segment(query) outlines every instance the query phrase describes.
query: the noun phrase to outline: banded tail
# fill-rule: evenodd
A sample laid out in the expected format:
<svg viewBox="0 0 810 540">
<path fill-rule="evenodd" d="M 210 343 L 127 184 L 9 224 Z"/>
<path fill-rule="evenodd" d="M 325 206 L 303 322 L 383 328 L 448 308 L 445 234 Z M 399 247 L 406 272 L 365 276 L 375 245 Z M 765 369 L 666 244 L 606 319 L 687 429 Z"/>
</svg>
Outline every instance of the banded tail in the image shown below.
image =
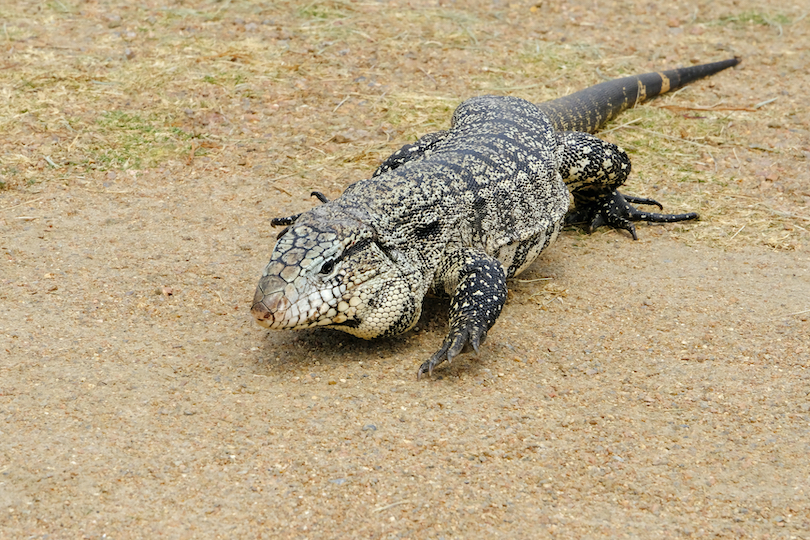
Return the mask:
<svg viewBox="0 0 810 540">
<path fill-rule="evenodd" d="M 656 96 L 681 87 L 693 81 L 713 74 L 736 65 L 740 62 L 740 58 L 736 57 L 717 62 L 659 72 L 654 72 L 621 78 L 601 83 L 558 99 L 539 104 L 538 107 L 550 118 L 555 129 L 562 131 L 577 131 L 594 133 L 625 110 Z"/>
</svg>

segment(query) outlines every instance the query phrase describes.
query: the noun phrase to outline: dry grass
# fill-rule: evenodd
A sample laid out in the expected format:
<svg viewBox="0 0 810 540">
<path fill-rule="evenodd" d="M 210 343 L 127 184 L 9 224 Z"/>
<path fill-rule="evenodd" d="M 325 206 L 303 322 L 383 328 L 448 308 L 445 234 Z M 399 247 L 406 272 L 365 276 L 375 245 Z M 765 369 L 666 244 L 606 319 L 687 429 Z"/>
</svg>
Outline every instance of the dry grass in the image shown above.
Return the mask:
<svg viewBox="0 0 810 540">
<path fill-rule="evenodd" d="M 432 4 L 395 8 L 386 4 L 327 1 L 275 3 L 272 7 L 248 3 L 202 1 L 164 6 L 155 2 L 134 5 L 118 2 L 102 4 L 55 0 L 47 3 L 19 2 L 1 8 L 5 52 L 0 69 L 0 156 L 0 188 L 33 192 L 46 183 L 101 182 L 109 172 L 164 168 L 181 177 L 190 168 L 242 167 L 251 174 L 266 176 L 278 197 L 288 197 L 292 206 L 316 187 L 335 197 L 350 182 L 366 176 L 393 148 L 424 133 L 445 127 L 456 104 L 464 97 L 487 92 L 514 94 L 541 102 L 613 76 L 681 63 L 693 56 L 710 61 L 726 54 L 699 54 L 705 40 L 698 33 L 685 46 L 682 58 L 660 44 L 651 44 L 651 52 L 619 51 L 609 38 L 564 42 L 553 23 L 531 35 L 514 35 L 512 23 L 519 17 L 541 16 L 536 6 L 508 5 L 497 11 L 464 10 Z M 770 188 L 780 180 L 780 172 L 743 161 L 802 155 L 796 147 L 753 149 L 744 130 L 760 129 L 762 112 L 728 111 L 674 111 L 657 108 L 658 102 L 627 114 L 621 121 L 631 123 L 606 135 L 632 152 L 636 174 L 626 191 L 660 198 L 670 211 L 700 210 L 704 223 L 680 227 L 690 239 L 732 246 L 762 242 L 780 249 L 796 249 L 807 243 L 810 218 L 802 192 L 785 197 Z M 751 12 L 740 18 L 715 18 L 705 22 L 720 37 L 742 25 L 790 25 L 788 15 Z M 662 101 L 668 104 L 713 104 L 703 83 Z M 579 18 L 587 28 L 588 14 L 557 5 L 546 8 L 553 17 Z M 728 92 L 737 77 L 728 73 L 718 93 Z"/>
</svg>

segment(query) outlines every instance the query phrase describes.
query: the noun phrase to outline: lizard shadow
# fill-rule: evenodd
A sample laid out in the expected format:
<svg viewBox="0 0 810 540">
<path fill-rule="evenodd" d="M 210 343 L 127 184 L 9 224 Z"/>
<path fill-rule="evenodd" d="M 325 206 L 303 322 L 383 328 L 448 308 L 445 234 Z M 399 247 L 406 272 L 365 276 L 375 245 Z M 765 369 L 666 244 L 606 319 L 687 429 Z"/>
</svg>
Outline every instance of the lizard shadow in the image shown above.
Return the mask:
<svg viewBox="0 0 810 540">
<path fill-rule="evenodd" d="M 371 372 L 371 367 L 412 371 L 415 379 L 418 367 L 438 349 L 448 330 L 449 297 L 427 297 L 424 302 L 422 313 L 418 322 L 413 329 L 402 335 L 365 340 L 334 329 L 320 328 L 296 331 L 268 331 L 261 345 L 255 367 L 256 371 L 277 376 L 295 376 L 319 366 L 326 366 L 330 369 L 354 371 L 367 369 Z M 480 369 L 485 369 L 488 348 L 485 344 L 480 355 L 462 353 L 450 364 L 444 363 L 434 372 L 433 379 L 440 380 L 447 378 L 456 379 L 463 373 L 469 376 L 476 375 Z"/>
</svg>

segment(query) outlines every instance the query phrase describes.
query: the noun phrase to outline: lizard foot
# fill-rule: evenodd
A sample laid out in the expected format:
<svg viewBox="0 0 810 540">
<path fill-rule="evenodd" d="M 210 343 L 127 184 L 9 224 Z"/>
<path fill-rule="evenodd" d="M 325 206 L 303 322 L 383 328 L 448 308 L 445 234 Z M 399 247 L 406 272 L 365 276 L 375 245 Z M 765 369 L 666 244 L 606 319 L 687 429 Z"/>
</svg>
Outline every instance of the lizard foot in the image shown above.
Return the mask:
<svg viewBox="0 0 810 540">
<path fill-rule="evenodd" d="M 442 345 L 436 353 L 427 361 L 422 364 L 418 370 L 417 375 L 418 381 L 426 372 L 430 377 L 434 368 L 446 360 L 449 364 L 460 353 L 468 352 L 471 348 L 478 354 L 480 346 L 485 340 L 486 336 L 486 329 L 475 325 L 470 325 L 458 331 L 452 333 L 446 337 Z"/>
<path fill-rule="evenodd" d="M 295 215 L 281 218 L 271 218 L 271 226 L 287 226 L 277 235 L 277 239 L 279 239 L 288 231 L 290 226 L 302 215 L 300 213 Z M 315 197 L 324 204 L 329 202 L 329 199 L 322 193 L 318 191 L 314 191 L 309 195 Z"/>
<path fill-rule="evenodd" d="M 442 275 L 444 279 L 450 282 L 445 291 L 452 295 L 450 306 L 450 331 L 439 350 L 426 362 L 421 365 L 417 373 L 418 380 L 425 373 L 431 375 L 434 368 L 446 360 L 450 363 L 455 356 L 472 348 L 477 353 L 487 334 L 499 316 L 507 296 L 506 275 L 501 263 L 492 257 L 471 248 L 465 248 L 447 256 L 446 267 Z"/>
<path fill-rule="evenodd" d="M 697 213 L 671 214 L 665 214 L 649 212 L 644 212 L 634 207 L 631 203 L 657 206 L 659 210 L 663 208 L 660 203 L 652 199 L 626 196 L 614 190 L 611 194 L 604 196 L 595 204 L 581 211 L 575 211 L 568 219 L 568 223 L 587 222 L 591 233 L 599 227 L 604 225 L 619 229 L 627 230 L 632 236 L 634 240 L 638 239 L 635 228 L 632 222 L 637 221 L 660 223 L 671 223 L 695 219 L 699 217 Z"/>
</svg>

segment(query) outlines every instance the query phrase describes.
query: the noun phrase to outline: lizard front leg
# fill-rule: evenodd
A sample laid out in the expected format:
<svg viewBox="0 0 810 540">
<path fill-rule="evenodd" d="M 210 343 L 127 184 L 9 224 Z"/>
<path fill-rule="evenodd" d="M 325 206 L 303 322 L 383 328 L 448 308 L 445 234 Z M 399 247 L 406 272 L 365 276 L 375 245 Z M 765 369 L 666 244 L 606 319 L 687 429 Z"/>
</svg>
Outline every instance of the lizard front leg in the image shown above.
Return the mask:
<svg viewBox="0 0 810 540">
<path fill-rule="evenodd" d="M 425 373 L 432 374 L 433 369 L 445 360 L 449 362 L 456 356 L 470 347 L 477 353 L 481 344 L 485 340 L 487 332 L 495 323 L 505 302 L 507 293 L 505 270 L 498 260 L 482 252 L 469 248 L 464 248 L 448 254 L 439 269 L 436 280 L 437 288 L 442 289 L 451 296 L 450 315 L 449 320 L 450 330 L 441 347 L 431 358 L 420 366 L 417 374 L 418 380 Z"/>
<path fill-rule="evenodd" d="M 284 234 L 288 232 L 290 227 L 301 215 L 300 213 L 292 216 L 279 218 L 271 218 L 271 226 L 287 226 L 276 236 L 279 240 Z M 322 193 L 318 191 L 313 191 L 310 196 L 316 197 L 321 203 L 325 204 L 329 202 L 329 199 Z"/>
</svg>

